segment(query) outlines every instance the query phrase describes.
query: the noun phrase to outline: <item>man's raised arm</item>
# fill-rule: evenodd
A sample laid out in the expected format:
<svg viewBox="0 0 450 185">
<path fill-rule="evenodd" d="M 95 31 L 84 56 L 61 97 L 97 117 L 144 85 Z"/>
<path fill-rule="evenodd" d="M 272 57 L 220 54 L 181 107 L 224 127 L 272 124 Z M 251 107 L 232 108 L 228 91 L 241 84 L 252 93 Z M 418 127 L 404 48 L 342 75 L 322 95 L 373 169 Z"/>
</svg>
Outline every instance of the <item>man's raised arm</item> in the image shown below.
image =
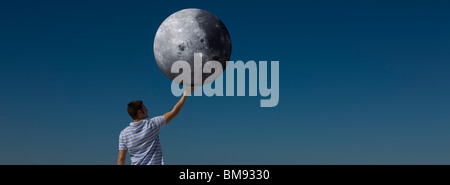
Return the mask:
<svg viewBox="0 0 450 185">
<path fill-rule="evenodd" d="M 166 124 L 168 124 L 172 119 L 176 117 L 181 110 L 186 100 L 187 95 L 188 95 L 193 92 L 196 88 L 197 87 L 191 88 L 186 87 L 188 86 L 184 86 L 185 90 L 181 98 L 171 111 L 163 115 L 166 121 Z"/>
</svg>

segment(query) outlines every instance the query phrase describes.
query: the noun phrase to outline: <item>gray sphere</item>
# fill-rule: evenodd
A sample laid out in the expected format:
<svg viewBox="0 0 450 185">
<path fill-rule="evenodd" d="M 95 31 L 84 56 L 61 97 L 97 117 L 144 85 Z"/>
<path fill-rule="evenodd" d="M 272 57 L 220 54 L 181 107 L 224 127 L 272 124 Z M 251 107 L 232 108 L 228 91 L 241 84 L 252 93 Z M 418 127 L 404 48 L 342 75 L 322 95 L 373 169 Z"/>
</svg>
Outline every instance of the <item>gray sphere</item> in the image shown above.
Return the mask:
<svg viewBox="0 0 450 185">
<path fill-rule="evenodd" d="M 180 60 L 188 62 L 191 67 L 191 82 L 185 82 L 185 85 L 193 85 L 194 83 L 194 53 L 202 53 L 202 68 L 205 63 L 212 60 L 220 62 L 224 71 L 227 63 L 231 55 L 231 40 L 228 32 L 221 20 L 209 12 L 199 9 L 184 9 L 174 13 L 165 19 L 163 23 L 159 27 L 156 33 L 154 41 L 154 53 L 157 64 L 162 72 L 171 80 L 172 80 L 181 73 L 171 73 L 171 68 L 173 63 Z M 205 82 L 205 79 L 213 73 L 204 73 L 202 76 L 202 84 L 195 84 L 196 85 L 202 85 L 210 82 Z"/>
</svg>

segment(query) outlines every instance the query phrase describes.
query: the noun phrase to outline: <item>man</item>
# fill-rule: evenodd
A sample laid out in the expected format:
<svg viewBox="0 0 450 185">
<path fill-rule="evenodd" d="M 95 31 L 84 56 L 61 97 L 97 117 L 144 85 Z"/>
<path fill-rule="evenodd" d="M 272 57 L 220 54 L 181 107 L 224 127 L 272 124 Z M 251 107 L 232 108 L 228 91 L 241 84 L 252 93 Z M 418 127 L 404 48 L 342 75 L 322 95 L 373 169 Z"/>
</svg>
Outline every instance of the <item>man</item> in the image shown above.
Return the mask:
<svg viewBox="0 0 450 185">
<path fill-rule="evenodd" d="M 159 139 L 159 130 L 166 125 L 178 115 L 186 100 L 186 96 L 195 90 L 195 88 L 187 88 L 185 85 L 185 92 L 181 98 L 171 111 L 163 115 L 148 119 L 148 110 L 143 104 L 143 102 L 139 100 L 128 103 L 127 111 L 133 120 L 128 127 L 121 131 L 119 138 L 119 146 L 118 165 L 124 165 L 125 163 L 127 151 L 129 152 L 132 165 L 162 165 L 164 164 L 161 147 Z"/>
</svg>

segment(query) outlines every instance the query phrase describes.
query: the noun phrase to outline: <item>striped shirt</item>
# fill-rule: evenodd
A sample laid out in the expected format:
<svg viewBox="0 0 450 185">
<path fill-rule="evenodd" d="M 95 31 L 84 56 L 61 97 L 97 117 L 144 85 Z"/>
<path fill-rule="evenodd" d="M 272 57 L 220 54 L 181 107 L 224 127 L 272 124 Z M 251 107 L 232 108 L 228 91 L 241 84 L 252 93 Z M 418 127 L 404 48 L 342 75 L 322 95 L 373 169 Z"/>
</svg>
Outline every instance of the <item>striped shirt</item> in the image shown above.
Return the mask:
<svg viewBox="0 0 450 185">
<path fill-rule="evenodd" d="M 128 150 L 131 160 L 132 165 L 164 165 L 163 157 L 159 137 L 159 132 L 162 127 L 166 125 L 165 117 L 160 116 L 149 119 L 145 119 L 138 122 L 131 122 L 129 126 L 122 130 L 119 137 L 119 150 Z"/>
</svg>

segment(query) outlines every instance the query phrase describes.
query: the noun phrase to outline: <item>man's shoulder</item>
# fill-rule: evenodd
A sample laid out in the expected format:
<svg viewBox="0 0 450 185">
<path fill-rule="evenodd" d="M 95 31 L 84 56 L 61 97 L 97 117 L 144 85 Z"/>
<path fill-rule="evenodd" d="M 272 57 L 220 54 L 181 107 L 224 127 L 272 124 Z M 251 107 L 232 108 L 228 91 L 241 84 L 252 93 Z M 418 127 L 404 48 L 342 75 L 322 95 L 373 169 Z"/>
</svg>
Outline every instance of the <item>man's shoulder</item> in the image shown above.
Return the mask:
<svg viewBox="0 0 450 185">
<path fill-rule="evenodd" d="M 158 116 L 156 116 L 150 119 L 149 118 L 149 122 L 158 123 L 165 122 L 165 117 L 162 115 Z"/>
<path fill-rule="evenodd" d="M 149 121 L 155 121 L 161 118 L 162 117 L 164 116 L 160 115 L 158 116 L 153 117 L 149 119 L 147 120 Z"/>
<path fill-rule="evenodd" d="M 130 127 L 129 125 L 125 127 L 120 133 L 120 135 L 123 135 L 127 133 L 128 132 L 129 132 L 131 125 Z"/>
<path fill-rule="evenodd" d="M 127 130 L 129 126 L 125 127 L 125 128 L 121 130 L 120 135 L 123 135 Z"/>
</svg>

